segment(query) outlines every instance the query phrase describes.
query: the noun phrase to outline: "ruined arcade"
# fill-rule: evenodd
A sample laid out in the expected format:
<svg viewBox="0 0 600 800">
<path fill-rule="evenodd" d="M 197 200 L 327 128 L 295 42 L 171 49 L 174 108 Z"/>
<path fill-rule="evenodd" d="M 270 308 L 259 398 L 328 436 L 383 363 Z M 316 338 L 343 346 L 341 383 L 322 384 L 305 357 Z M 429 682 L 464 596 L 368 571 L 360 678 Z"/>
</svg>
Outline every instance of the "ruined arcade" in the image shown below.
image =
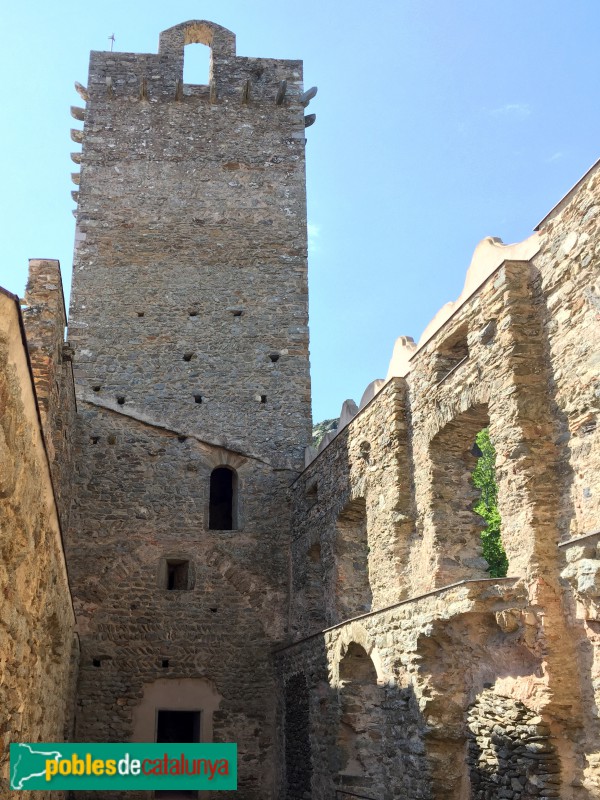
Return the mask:
<svg viewBox="0 0 600 800">
<path fill-rule="evenodd" d="M 311 446 L 305 175 L 306 129 L 312 122 L 300 62 L 236 56 L 235 34 L 211 22 L 189 21 L 161 33 L 157 54 L 93 52 L 73 131 L 77 222 L 68 336 L 58 261 L 33 259 L 25 300 L 0 293 L 0 538 L 5 589 L 0 604 L 2 741 L 197 741 L 238 742 L 239 797 L 245 800 L 341 800 L 351 796 L 383 800 L 600 798 L 600 554 L 599 409 L 600 401 L 600 164 L 594 165 L 523 243 L 507 246 L 489 237 L 476 247 L 460 298 L 441 309 L 418 342 L 399 337 L 385 378 L 369 384 L 360 403 L 345 402 L 337 428 L 316 449 Z M 474 512 L 475 436 L 484 428 L 493 442 L 506 576 L 492 578 L 481 551 L 481 519 Z M 209 85 L 183 84 L 184 47 L 198 41 L 212 50 Z M 8 796 L 8 760 L 3 754 L 2 796 Z"/>
</svg>

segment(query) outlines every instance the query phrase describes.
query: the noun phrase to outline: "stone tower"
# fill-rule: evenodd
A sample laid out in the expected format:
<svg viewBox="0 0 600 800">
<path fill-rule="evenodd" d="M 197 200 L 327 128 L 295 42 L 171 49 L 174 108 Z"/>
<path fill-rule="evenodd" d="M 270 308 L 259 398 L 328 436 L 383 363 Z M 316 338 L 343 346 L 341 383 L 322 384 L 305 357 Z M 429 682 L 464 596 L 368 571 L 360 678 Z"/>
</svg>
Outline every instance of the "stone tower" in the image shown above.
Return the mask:
<svg viewBox="0 0 600 800">
<path fill-rule="evenodd" d="M 212 23 L 194 21 L 162 32 L 158 54 L 92 52 L 87 88 L 78 87 L 87 107 L 72 112 L 85 126 L 71 134 L 84 148 L 72 157 L 79 164 L 77 226 L 69 337 L 75 349 L 75 376 L 79 410 L 75 452 L 75 499 L 66 548 L 82 647 L 76 737 L 78 741 L 214 740 L 238 742 L 241 798 L 275 798 L 276 686 L 271 650 L 285 636 L 289 527 L 287 488 L 302 466 L 311 426 L 308 349 L 305 176 L 304 165 L 305 124 L 301 61 L 236 57 L 234 33 Z M 212 49 L 209 86 L 182 84 L 184 45 L 201 42 Z"/>
<path fill-rule="evenodd" d="M 298 466 L 309 429 L 310 403 L 308 360 L 304 139 L 301 62 L 235 57 L 235 35 L 211 23 L 191 21 L 162 33 L 158 55 L 94 52 L 91 56 L 78 201 L 78 227 L 69 334 L 77 349 L 77 385 L 106 404 L 117 403 L 163 425 L 269 460 L 278 467 Z M 182 86 L 184 46 L 199 41 L 212 48 L 210 86 Z"/>
</svg>

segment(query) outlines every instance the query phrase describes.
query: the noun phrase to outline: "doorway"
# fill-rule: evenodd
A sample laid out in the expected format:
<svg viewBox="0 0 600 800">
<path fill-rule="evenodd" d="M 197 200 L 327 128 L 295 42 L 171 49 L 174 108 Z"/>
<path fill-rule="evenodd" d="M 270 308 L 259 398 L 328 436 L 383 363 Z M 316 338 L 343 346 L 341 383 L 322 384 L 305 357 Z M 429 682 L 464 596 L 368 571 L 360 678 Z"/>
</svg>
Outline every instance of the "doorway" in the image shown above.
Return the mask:
<svg viewBox="0 0 600 800">
<path fill-rule="evenodd" d="M 157 743 L 198 743 L 200 740 L 200 711 L 164 710 L 158 710 L 156 739 Z"/>
<path fill-rule="evenodd" d="M 159 709 L 157 713 L 156 732 L 156 743 L 200 743 L 200 711 L 177 710 Z M 183 791 L 156 790 L 154 797 L 162 800 L 196 800 L 198 794 L 195 790 Z"/>
</svg>

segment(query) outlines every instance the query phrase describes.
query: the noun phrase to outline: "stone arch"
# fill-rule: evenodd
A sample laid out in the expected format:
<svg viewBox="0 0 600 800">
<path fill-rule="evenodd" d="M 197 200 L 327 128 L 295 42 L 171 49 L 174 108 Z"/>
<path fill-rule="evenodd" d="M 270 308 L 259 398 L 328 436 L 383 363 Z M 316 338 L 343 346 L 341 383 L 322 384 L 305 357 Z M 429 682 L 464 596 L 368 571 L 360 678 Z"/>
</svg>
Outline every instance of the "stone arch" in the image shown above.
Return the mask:
<svg viewBox="0 0 600 800">
<path fill-rule="evenodd" d="M 335 783 L 342 790 L 363 795 L 367 790 L 381 796 L 386 783 L 384 757 L 386 717 L 385 706 L 385 688 L 380 684 L 377 669 L 371 656 L 364 647 L 356 641 L 351 641 L 339 648 L 341 657 L 337 663 L 339 716 L 336 743 L 337 757 Z"/>
<path fill-rule="evenodd" d="M 132 723 L 133 731 L 131 741 L 136 742 L 156 742 L 157 711 L 166 709 L 176 711 L 200 711 L 200 742 L 213 742 L 213 714 L 218 710 L 222 697 L 213 682 L 206 678 L 185 678 L 179 679 L 163 678 L 143 685 L 143 696 L 138 706 L 134 708 Z"/>
<path fill-rule="evenodd" d="M 200 443 L 201 456 L 205 463 L 212 469 L 219 466 L 227 466 L 239 473 L 244 465 L 251 463 L 248 458 L 236 452 L 217 445 Z"/>
<path fill-rule="evenodd" d="M 183 48 L 189 44 L 203 44 L 210 47 L 214 57 L 222 57 L 235 56 L 236 50 L 236 38 L 233 32 L 215 23 L 204 20 L 190 20 L 167 29 L 160 34 L 159 45 L 159 54 L 177 56 L 183 58 Z"/>
<path fill-rule="evenodd" d="M 334 576 L 335 608 L 337 622 L 370 612 L 372 603 L 372 592 L 369 577 L 369 555 L 366 498 L 362 496 L 353 498 L 347 502 L 337 516 L 334 548 L 335 568 Z"/>
<path fill-rule="evenodd" d="M 371 637 L 364 627 L 359 622 L 353 622 L 342 628 L 334 650 L 333 665 L 333 680 L 332 685 L 339 687 L 342 680 L 340 676 L 340 664 L 342 660 L 347 654 L 351 645 L 355 644 L 360 646 L 364 651 L 367 657 L 372 661 L 375 671 L 377 684 L 381 685 L 388 682 L 384 669 L 382 658 Z"/>
<path fill-rule="evenodd" d="M 481 532 L 485 524 L 473 508 L 481 493 L 474 485 L 472 478 L 478 458 L 475 441 L 478 432 L 490 426 L 490 418 L 487 404 L 479 403 L 469 407 L 445 424 L 431 440 L 429 446 L 429 456 L 431 473 L 430 502 L 433 535 L 438 542 L 439 560 L 435 577 L 436 586 L 448 585 L 466 579 L 489 578 L 488 565 L 482 554 Z"/>
<path fill-rule="evenodd" d="M 492 393 L 491 383 L 484 378 L 478 382 L 468 386 L 458 394 L 453 395 L 436 407 L 434 413 L 430 413 L 424 421 L 423 429 L 426 437 L 431 440 L 448 424 L 471 408 L 489 404 Z"/>
</svg>

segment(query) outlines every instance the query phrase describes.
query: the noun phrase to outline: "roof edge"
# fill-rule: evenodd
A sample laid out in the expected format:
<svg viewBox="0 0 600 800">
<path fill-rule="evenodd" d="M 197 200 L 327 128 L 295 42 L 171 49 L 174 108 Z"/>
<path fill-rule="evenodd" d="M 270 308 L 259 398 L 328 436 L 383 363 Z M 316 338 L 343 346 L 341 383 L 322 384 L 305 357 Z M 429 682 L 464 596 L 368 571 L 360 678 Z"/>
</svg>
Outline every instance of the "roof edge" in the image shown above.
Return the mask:
<svg viewBox="0 0 600 800">
<path fill-rule="evenodd" d="M 581 186 L 600 165 L 600 159 L 598 159 L 574 185 L 567 192 L 558 202 L 537 225 L 534 229 L 534 231 L 539 231 L 553 216 L 561 211 L 568 203 L 576 192 Z"/>
</svg>

